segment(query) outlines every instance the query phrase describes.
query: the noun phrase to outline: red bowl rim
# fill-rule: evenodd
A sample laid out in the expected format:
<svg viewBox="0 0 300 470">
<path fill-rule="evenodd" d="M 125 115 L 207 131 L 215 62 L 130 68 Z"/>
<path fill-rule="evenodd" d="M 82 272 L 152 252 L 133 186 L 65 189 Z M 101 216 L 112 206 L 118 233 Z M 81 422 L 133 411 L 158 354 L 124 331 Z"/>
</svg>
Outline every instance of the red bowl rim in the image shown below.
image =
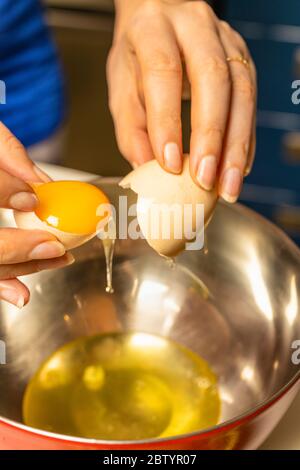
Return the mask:
<svg viewBox="0 0 300 470">
<path fill-rule="evenodd" d="M 204 430 L 180 435 L 173 437 L 157 438 L 138 440 L 126 440 L 122 441 L 89 439 L 59 434 L 36 429 L 6 418 L 0 416 L 0 424 L 2 424 L 17 429 L 27 434 L 32 434 L 54 441 L 80 444 L 84 446 L 116 447 L 129 446 L 127 447 L 141 446 L 151 444 L 159 444 L 164 442 L 175 443 L 179 441 L 191 439 L 208 438 L 220 433 L 220 431 L 226 432 L 238 427 L 258 416 L 268 409 L 281 399 L 284 395 L 300 381 L 300 366 L 299 370 L 295 373 L 294 377 L 277 392 L 253 408 L 231 419 Z M 241 212 L 249 213 L 252 217 L 256 218 L 278 234 L 279 237 L 282 238 L 299 260 L 300 266 L 300 251 L 296 244 L 279 228 L 271 222 L 251 209 L 240 204 L 235 204 L 234 208 L 228 204 L 222 201 L 221 203 Z"/>
<path fill-rule="evenodd" d="M 132 447 L 152 444 L 171 443 L 181 442 L 184 440 L 203 438 L 202 439 L 210 438 L 222 432 L 226 432 L 238 427 L 255 418 L 271 407 L 277 402 L 293 387 L 300 381 L 300 369 L 295 375 L 284 387 L 271 397 L 252 409 L 236 417 L 201 431 L 195 431 L 191 433 L 184 434 L 173 437 L 157 438 L 138 440 L 126 440 L 122 441 L 89 439 L 59 434 L 45 431 L 30 427 L 6 418 L 0 417 L 0 425 L 2 424 L 18 430 L 27 434 L 32 434 L 38 437 L 45 438 L 52 441 L 65 442 L 72 444 L 80 444 L 87 447 L 92 446 L 106 447 L 116 448 L 124 446 Z"/>
</svg>

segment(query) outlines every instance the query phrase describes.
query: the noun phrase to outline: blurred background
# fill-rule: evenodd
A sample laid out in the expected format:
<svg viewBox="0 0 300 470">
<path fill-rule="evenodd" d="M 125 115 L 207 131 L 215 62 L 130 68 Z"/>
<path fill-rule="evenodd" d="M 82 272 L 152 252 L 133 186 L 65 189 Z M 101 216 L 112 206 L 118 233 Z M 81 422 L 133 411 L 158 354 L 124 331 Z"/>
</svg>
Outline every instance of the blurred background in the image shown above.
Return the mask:
<svg viewBox="0 0 300 470">
<path fill-rule="evenodd" d="M 251 175 L 247 178 L 241 201 L 274 221 L 300 244 L 300 106 L 292 103 L 292 82 L 300 77 L 300 0 L 217 0 L 211 2 L 218 14 L 232 24 L 246 39 L 257 66 L 259 83 L 258 112 L 258 141 L 256 161 Z M 66 77 L 69 108 L 63 134 L 64 147 L 63 156 L 63 165 L 103 175 L 122 175 L 130 168 L 119 153 L 116 145 L 112 120 L 108 109 L 105 70 L 106 58 L 112 41 L 114 13 L 112 0 L 45 0 L 47 19 L 51 27 L 58 47 Z M 183 102 L 183 116 L 185 149 L 188 149 L 189 127 L 189 102 Z"/>
</svg>

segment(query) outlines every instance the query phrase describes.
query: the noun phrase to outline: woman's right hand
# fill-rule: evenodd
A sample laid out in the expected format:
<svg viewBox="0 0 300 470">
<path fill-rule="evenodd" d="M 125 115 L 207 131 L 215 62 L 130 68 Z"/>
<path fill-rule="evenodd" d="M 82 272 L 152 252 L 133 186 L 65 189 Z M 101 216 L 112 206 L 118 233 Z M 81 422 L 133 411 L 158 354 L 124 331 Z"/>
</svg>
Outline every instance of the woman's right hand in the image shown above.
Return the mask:
<svg viewBox="0 0 300 470">
<path fill-rule="evenodd" d="M 122 154 L 130 161 L 133 167 L 155 158 L 166 171 L 176 174 L 181 173 L 183 160 L 181 110 L 181 101 L 185 74 L 191 90 L 191 129 L 189 154 L 190 174 L 196 184 L 209 191 L 215 187 L 221 197 L 231 204 L 238 199 L 242 187 L 244 176 L 250 172 L 255 153 L 256 81 L 255 67 L 245 41 L 231 26 L 218 18 L 206 1 L 172 0 L 115 0 L 117 14 L 113 45 L 110 52 L 107 67 L 110 107 L 115 125 L 117 141 Z"/>
<path fill-rule="evenodd" d="M 21 308 L 28 302 L 30 294 L 28 289 L 17 277 L 48 269 L 57 268 L 70 264 L 73 260 L 72 255 L 66 254 L 64 246 L 50 233 L 38 230 L 26 230 L 14 228 L 0 228 L 0 299 L 7 301 Z M 51 179 L 39 169 L 29 158 L 23 146 L 0 121 L 0 207 L 25 211 L 32 211 L 36 207 L 37 199 L 28 183 L 35 182 L 45 182 Z"/>
</svg>

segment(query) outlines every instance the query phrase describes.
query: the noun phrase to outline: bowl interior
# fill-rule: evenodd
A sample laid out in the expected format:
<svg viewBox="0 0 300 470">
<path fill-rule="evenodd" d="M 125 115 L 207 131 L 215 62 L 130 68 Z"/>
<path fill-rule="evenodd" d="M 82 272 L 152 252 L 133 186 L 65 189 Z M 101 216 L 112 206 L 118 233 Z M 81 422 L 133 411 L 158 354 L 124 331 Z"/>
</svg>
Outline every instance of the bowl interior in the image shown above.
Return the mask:
<svg viewBox="0 0 300 470">
<path fill-rule="evenodd" d="M 291 361 L 293 341 L 300 338 L 299 303 L 300 280 L 299 275 L 299 253 L 292 243 L 273 226 L 252 212 L 240 206 L 232 207 L 220 203 L 206 233 L 206 247 L 201 251 L 189 251 L 179 256 L 173 268 L 149 248 L 145 241 L 121 240 L 117 242 L 114 262 L 113 279 L 115 291 L 113 295 L 105 293 L 105 265 L 101 241 L 96 239 L 76 251 L 77 262 L 69 268 L 27 276 L 25 283 L 31 288 L 32 296 L 29 305 L 20 311 L 2 302 L 0 316 L 0 339 L 5 340 L 7 361 L 0 368 L 0 416 L 20 422 L 23 392 L 28 381 L 45 358 L 63 344 L 77 337 L 111 331 L 142 331 L 166 336 L 190 348 L 209 362 L 218 377 L 222 404 L 221 422 L 234 418 L 256 406 L 280 390 L 300 370 Z M 118 194 L 115 184 L 107 182 L 106 192 L 111 192 L 111 198 Z"/>
</svg>

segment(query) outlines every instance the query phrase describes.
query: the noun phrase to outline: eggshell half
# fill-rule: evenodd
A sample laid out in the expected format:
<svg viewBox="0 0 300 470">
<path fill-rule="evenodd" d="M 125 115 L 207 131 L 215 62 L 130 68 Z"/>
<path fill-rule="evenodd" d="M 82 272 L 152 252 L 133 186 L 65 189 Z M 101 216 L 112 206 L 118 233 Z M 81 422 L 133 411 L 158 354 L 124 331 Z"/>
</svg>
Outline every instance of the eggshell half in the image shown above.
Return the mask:
<svg viewBox="0 0 300 470">
<path fill-rule="evenodd" d="M 94 237 L 97 233 L 87 234 L 76 234 L 64 232 L 57 229 L 40 220 L 34 212 L 28 212 L 14 211 L 14 217 L 17 227 L 24 229 L 31 230 L 37 229 L 49 232 L 55 236 L 65 247 L 67 251 L 68 250 L 75 248 L 85 243 Z"/>
<path fill-rule="evenodd" d="M 170 235 L 168 239 L 156 233 L 154 237 L 151 230 L 149 231 L 153 217 L 153 205 L 163 204 L 165 208 L 171 212 L 174 204 L 180 207 L 182 212 L 185 205 L 190 205 L 192 214 L 190 231 L 197 233 L 204 228 L 199 225 L 199 218 L 196 217 L 197 205 L 203 203 L 204 213 L 204 226 L 210 220 L 218 198 L 216 190 L 206 191 L 195 184 L 190 174 L 189 167 L 189 155 L 184 155 L 183 172 L 179 175 L 175 175 L 164 171 L 155 159 L 139 167 L 130 173 L 119 183 L 122 188 L 129 188 L 137 194 L 137 217 L 141 230 L 150 246 L 160 254 L 169 257 L 174 257 L 185 248 L 186 243 L 193 240 L 187 239 L 183 236 L 189 232 L 182 229 L 183 238 L 179 239 L 175 237 L 173 232 L 172 217 L 170 217 L 171 224 Z"/>
</svg>

